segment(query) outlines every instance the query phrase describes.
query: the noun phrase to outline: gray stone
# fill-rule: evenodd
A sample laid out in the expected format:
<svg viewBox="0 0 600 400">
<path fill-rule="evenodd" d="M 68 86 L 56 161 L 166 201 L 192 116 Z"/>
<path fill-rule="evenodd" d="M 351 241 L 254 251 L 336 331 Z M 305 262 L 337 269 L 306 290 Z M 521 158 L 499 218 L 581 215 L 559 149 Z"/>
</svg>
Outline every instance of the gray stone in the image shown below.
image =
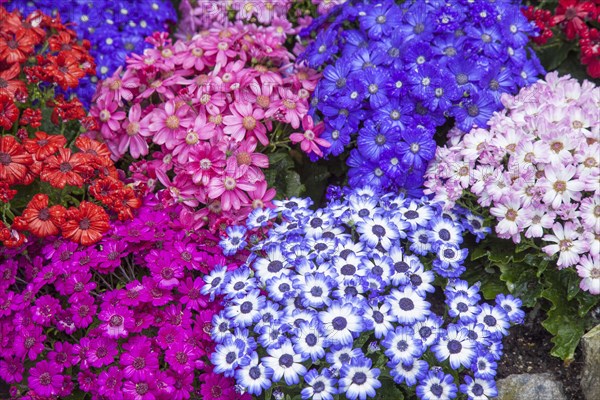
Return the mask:
<svg viewBox="0 0 600 400">
<path fill-rule="evenodd" d="M 586 400 L 596 400 L 600 399 L 600 325 L 598 325 L 582 337 L 581 344 L 584 362 L 581 381 L 581 388 Z"/>
<path fill-rule="evenodd" d="M 567 400 L 564 393 L 562 383 L 556 381 L 552 375 L 547 372 L 542 374 L 525 374 L 511 375 L 506 378 L 497 381 L 498 393 L 497 400 Z"/>
</svg>

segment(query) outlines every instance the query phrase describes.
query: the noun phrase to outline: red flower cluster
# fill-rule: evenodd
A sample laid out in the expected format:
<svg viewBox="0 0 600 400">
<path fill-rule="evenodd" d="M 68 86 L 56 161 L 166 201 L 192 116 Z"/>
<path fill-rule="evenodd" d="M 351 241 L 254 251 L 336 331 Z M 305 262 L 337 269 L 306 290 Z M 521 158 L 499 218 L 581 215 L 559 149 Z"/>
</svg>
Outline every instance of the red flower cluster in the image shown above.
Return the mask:
<svg viewBox="0 0 600 400">
<path fill-rule="evenodd" d="M 526 17 L 537 25 L 541 33 L 538 37 L 532 38 L 537 45 L 542 45 L 555 35 L 553 31 L 560 29 L 568 41 L 578 40 L 580 51 L 580 57 L 582 64 L 587 66 L 587 73 L 593 78 L 600 78 L 600 31 L 596 28 L 591 26 L 591 23 L 600 23 L 600 0 L 559 0 L 553 13 L 548 10 L 531 7 L 526 8 L 522 11 Z"/>
<path fill-rule="evenodd" d="M 81 131 L 98 127 L 95 118 L 88 116 L 80 100 L 75 97 L 67 99 L 62 95 L 56 95 L 51 88 L 54 84 L 65 90 L 78 87 L 80 78 L 94 74 L 95 64 L 89 53 L 90 43 L 77 41 L 75 33 L 64 26 L 59 17 L 53 18 L 36 11 L 24 19 L 17 11 L 10 13 L 0 6 L 0 135 L 0 209 L 3 219 L 0 223 L 0 240 L 6 247 L 18 247 L 25 241 L 27 232 L 39 238 L 60 235 L 85 246 L 97 242 L 109 228 L 109 216 L 103 207 L 87 200 L 93 200 L 104 205 L 122 220 L 132 218 L 132 210 L 140 206 L 140 201 L 132 189 L 121 182 L 106 145 L 84 137 L 77 137 Z M 60 130 L 61 134 L 46 133 L 54 129 Z M 50 121 L 45 121 L 43 115 L 50 116 Z M 74 141 L 74 146 L 67 145 L 69 141 Z"/>
</svg>

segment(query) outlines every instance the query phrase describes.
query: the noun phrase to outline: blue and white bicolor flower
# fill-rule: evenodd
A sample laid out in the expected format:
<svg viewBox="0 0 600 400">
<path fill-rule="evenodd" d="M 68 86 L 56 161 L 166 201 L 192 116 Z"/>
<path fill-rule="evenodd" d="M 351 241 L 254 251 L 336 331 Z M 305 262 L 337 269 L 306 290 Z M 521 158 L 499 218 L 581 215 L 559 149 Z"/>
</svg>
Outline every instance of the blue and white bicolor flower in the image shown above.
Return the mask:
<svg viewBox="0 0 600 400">
<path fill-rule="evenodd" d="M 304 375 L 307 371 L 306 367 L 302 363 L 308 358 L 300 354 L 299 354 L 294 351 L 292 343 L 286 340 L 283 344 L 277 347 L 273 346 L 267 349 L 268 356 L 261 359 L 262 363 L 268 368 L 273 369 L 272 382 L 278 382 L 283 378 L 287 385 L 294 385 L 300 383 L 300 377 Z"/>
<path fill-rule="evenodd" d="M 332 375 L 329 370 L 324 368 L 320 373 L 314 368 L 304 375 L 304 381 L 306 385 L 302 390 L 301 394 L 302 400 L 333 400 L 333 396 L 339 393 L 337 387 L 337 380 Z"/>
<path fill-rule="evenodd" d="M 381 383 L 378 379 L 381 371 L 377 368 L 372 368 L 372 360 L 366 357 L 362 357 L 351 361 L 343 366 L 340 371 L 340 376 L 339 385 L 340 391 L 345 393 L 347 398 L 351 400 L 359 399 L 365 400 L 369 397 L 375 397 L 377 389 L 381 387 Z"/>
<path fill-rule="evenodd" d="M 244 248 L 247 244 L 246 238 L 247 228 L 243 226 L 231 226 L 226 228 L 226 237 L 223 237 L 219 243 L 219 244 L 223 251 L 223 254 L 227 256 L 235 255 L 240 249 Z"/>
</svg>

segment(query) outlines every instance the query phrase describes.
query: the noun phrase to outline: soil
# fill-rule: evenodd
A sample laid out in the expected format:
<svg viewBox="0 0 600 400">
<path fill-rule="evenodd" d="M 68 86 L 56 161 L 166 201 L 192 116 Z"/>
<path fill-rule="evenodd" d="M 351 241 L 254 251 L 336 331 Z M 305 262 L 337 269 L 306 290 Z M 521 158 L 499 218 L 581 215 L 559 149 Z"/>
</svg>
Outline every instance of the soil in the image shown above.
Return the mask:
<svg viewBox="0 0 600 400">
<path fill-rule="evenodd" d="M 574 361 L 567 365 L 560 359 L 549 354 L 552 348 L 551 335 L 540 325 L 545 316 L 541 313 L 533 319 L 522 325 L 513 326 L 510 330 L 510 335 L 504 338 L 504 355 L 498 364 L 497 379 L 501 379 L 513 374 L 536 373 L 551 373 L 557 381 L 561 382 L 567 399 L 571 400 L 584 399 L 580 386 L 581 375 L 583 360 L 580 348 L 576 351 Z"/>
</svg>

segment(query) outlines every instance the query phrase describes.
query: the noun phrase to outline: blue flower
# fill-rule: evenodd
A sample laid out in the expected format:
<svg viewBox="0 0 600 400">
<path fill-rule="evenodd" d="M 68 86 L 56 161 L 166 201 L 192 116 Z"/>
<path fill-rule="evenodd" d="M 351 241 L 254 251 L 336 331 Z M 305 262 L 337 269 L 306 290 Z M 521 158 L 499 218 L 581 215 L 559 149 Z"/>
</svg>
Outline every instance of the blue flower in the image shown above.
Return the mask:
<svg viewBox="0 0 600 400">
<path fill-rule="evenodd" d="M 392 364 L 403 363 L 409 364 L 422 355 L 425 349 L 423 348 L 422 341 L 416 338 L 412 328 L 404 326 L 400 326 L 393 330 L 389 331 L 381 344 L 386 349 L 384 353 L 387 355 Z"/>
<path fill-rule="evenodd" d="M 345 392 L 347 398 L 351 400 L 359 399 L 364 400 L 368 397 L 375 397 L 376 391 L 381 385 L 378 379 L 381 371 L 377 368 L 372 368 L 372 361 L 368 358 L 364 357 L 360 359 L 353 359 L 350 363 L 343 366 L 340 371 L 340 379 L 339 381 L 340 391 Z"/>
<path fill-rule="evenodd" d="M 226 237 L 222 238 L 219 244 L 223 250 L 223 254 L 228 255 L 232 255 L 236 254 L 239 250 L 243 248 L 247 245 L 246 236 L 247 229 L 243 226 L 232 226 L 226 228 Z"/>
<path fill-rule="evenodd" d="M 307 386 L 302 389 L 301 395 L 303 400 L 333 400 L 333 395 L 338 394 L 338 390 L 336 387 L 337 381 L 327 369 L 323 369 L 320 374 L 316 369 L 312 369 L 304 376 L 304 380 Z"/>
<path fill-rule="evenodd" d="M 271 378 L 273 374 L 273 370 L 260 363 L 257 354 L 253 352 L 251 360 L 248 364 L 237 370 L 235 375 L 237 383 L 241 386 L 249 393 L 257 396 L 270 387 L 272 383 Z"/>
<path fill-rule="evenodd" d="M 424 320 L 430 313 L 430 304 L 417 292 L 410 288 L 406 287 L 402 291 L 394 289 L 392 290 L 386 300 L 391 307 L 391 311 L 396 317 L 399 323 L 404 324 L 414 324 L 415 322 Z"/>
<path fill-rule="evenodd" d="M 457 245 L 445 243 L 441 243 L 438 247 L 437 253 L 438 257 L 433 261 L 434 270 L 442 276 L 451 278 L 460 276 L 464 271 L 465 269 L 462 263 L 466 258 L 468 251 L 467 249 L 460 249 Z"/>
<path fill-rule="evenodd" d="M 371 121 L 367 121 L 364 128 L 360 132 L 357 142 L 359 150 L 363 156 L 374 162 L 380 159 L 383 152 L 391 149 L 394 143 L 398 141 L 399 137 L 398 131 L 388 124 L 376 124 Z"/>
<path fill-rule="evenodd" d="M 319 312 L 319 320 L 323 325 L 327 340 L 332 344 L 348 345 L 352 343 L 355 337 L 362 332 L 364 328 L 363 316 L 357 315 L 357 312 L 351 304 L 343 303 L 337 300 L 332 302 L 327 310 Z"/>
<path fill-rule="evenodd" d="M 261 317 L 260 312 L 265 303 L 265 297 L 261 295 L 259 289 L 255 289 L 241 297 L 236 298 L 232 300 L 230 305 L 225 309 L 225 316 L 232 319 L 236 325 L 243 327 L 247 327 L 258 321 Z"/>
<path fill-rule="evenodd" d="M 491 398 L 495 398 L 498 394 L 497 390 L 496 385 L 493 380 L 485 380 L 477 377 L 474 379 L 467 375 L 464 377 L 465 383 L 460 385 L 460 391 L 468 396 L 469 399 L 478 400 L 483 400 Z"/>
<path fill-rule="evenodd" d="M 413 167 L 417 169 L 424 168 L 429 161 L 434 158 L 436 145 L 432 137 L 428 132 L 424 132 L 421 130 L 413 129 L 415 130 L 407 130 L 402 133 L 402 139 L 397 146 L 397 151 L 401 159 L 402 164 L 408 167 Z"/>
<path fill-rule="evenodd" d="M 369 7 L 367 12 L 359 16 L 359 21 L 361 28 L 367 31 L 370 38 L 373 39 L 379 39 L 383 35 L 389 35 L 401 17 L 401 15 L 397 7 L 393 1 L 388 0 L 374 5 L 373 7 Z"/>
<path fill-rule="evenodd" d="M 307 59 L 311 67 L 315 68 L 320 66 L 331 59 L 331 57 L 339 50 L 336 44 L 337 34 L 333 29 L 328 29 L 318 36 L 314 42 L 309 46 Z"/>
<path fill-rule="evenodd" d="M 439 368 L 432 368 L 427 375 L 416 388 L 417 397 L 422 400 L 443 400 L 456 398 L 457 388 L 452 375 L 446 374 Z"/>
<path fill-rule="evenodd" d="M 429 366 L 427 362 L 423 360 L 415 359 L 408 363 L 396 363 L 398 364 L 389 363 L 390 370 L 390 374 L 396 384 L 402 384 L 404 383 L 409 386 L 415 386 L 417 382 L 421 380 L 426 376 Z"/>
<path fill-rule="evenodd" d="M 441 362 L 449 359 L 450 366 L 454 369 L 458 369 L 461 365 L 468 368 L 471 364 L 475 356 L 476 342 L 471 340 L 468 335 L 468 331 L 465 329 L 455 325 L 450 325 L 439 341 L 431 349 L 440 363 Z"/>
<path fill-rule="evenodd" d="M 481 127 L 486 127 L 489 119 L 497 108 L 497 104 L 493 96 L 485 92 L 476 92 L 478 93 L 473 93 L 471 97 L 462 102 L 461 106 L 456 107 L 452 110 L 452 114 L 460 121 L 457 128 L 469 131 L 474 125 Z"/>
<path fill-rule="evenodd" d="M 287 341 L 277 347 L 271 347 L 267 349 L 268 356 L 262 358 L 262 362 L 265 367 L 270 368 L 273 372 L 271 380 L 274 382 L 278 382 L 283 378 L 287 385 L 294 385 L 299 383 L 300 379 L 307 371 L 306 367 L 302 364 L 307 358 L 295 352 L 291 341 Z"/>
<path fill-rule="evenodd" d="M 498 294 L 495 300 L 496 304 L 505 310 L 511 323 L 522 323 L 525 316 L 525 311 L 521 310 L 522 304 L 521 300 L 510 295 Z"/>
<path fill-rule="evenodd" d="M 215 266 L 211 272 L 203 278 L 206 284 L 201 288 L 201 293 L 204 295 L 210 295 L 210 300 L 213 301 L 215 296 L 222 294 L 223 289 L 227 283 L 229 278 L 227 275 L 227 268 L 224 266 Z"/>
<path fill-rule="evenodd" d="M 306 358 L 310 358 L 314 362 L 323 359 L 325 355 L 325 348 L 327 345 L 324 334 L 323 334 L 321 325 L 317 319 L 307 322 L 301 323 L 299 329 L 295 332 L 295 336 L 291 339 L 294 345 L 294 350 L 299 354 Z"/>
<path fill-rule="evenodd" d="M 235 340 L 232 334 L 224 339 L 224 341 L 216 346 L 215 351 L 211 356 L 211 362 L 214 367 L 215 372 L 225 375 L 226 377 L 230 377 L 234 376 L 235 370 L 240 366 L 244 366 L 248 365 L 251 358 L 244 354 L 244 348 L 243 344 Z"/>
</svg>

